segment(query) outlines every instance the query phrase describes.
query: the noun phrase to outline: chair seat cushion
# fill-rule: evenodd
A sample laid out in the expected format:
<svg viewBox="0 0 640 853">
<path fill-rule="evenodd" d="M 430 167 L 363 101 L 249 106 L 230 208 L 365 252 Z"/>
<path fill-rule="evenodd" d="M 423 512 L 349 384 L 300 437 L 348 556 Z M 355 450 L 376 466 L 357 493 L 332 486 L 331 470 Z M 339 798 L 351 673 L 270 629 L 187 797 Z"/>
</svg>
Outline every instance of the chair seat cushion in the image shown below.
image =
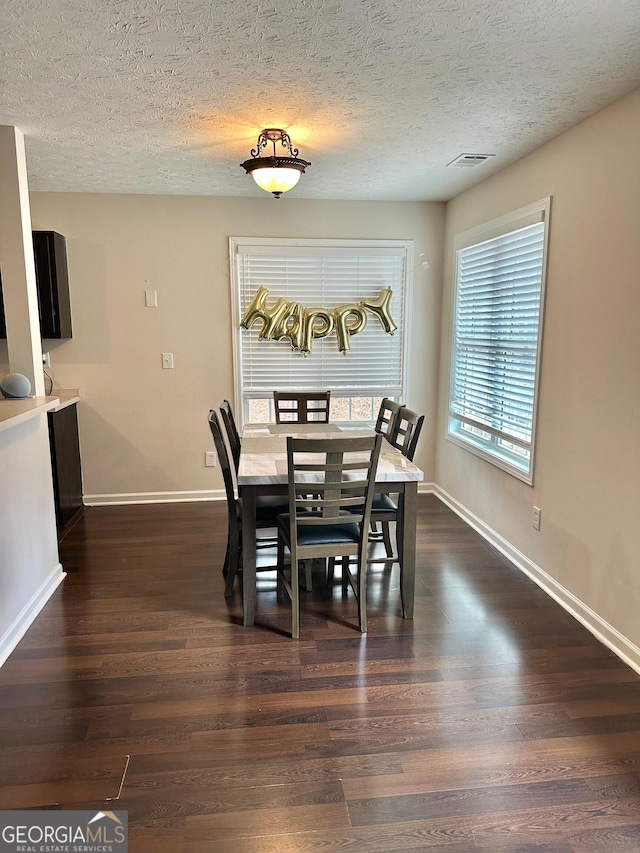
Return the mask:
<svg viewBox="0 0 640 853">
<path fill-rule="evenodd" d="M 266 495 L 264 496 L 257 496 L 256 505 L 256 523 L 272 521 L 275 528 L 277 515 L 288 509 L 288 497 L 285 495 L 280 496 L 276 495 Z M 238 499 L 235 501 L 238 521 L 240 522 L 242 517 L 242 500 Z"/>
<path fill-rule="evenodd" d="M 371 511 L 371 518 L 373 521 L 376 514 L 385 514 L 397 512 L 397 506 L 391 498 L 386 493 L 375 493 L 373 497 Z M 356 514 L 362 511 L 360 507 L 352 507 L 351 512 Z"/>
<path fill-rule="evenodd" d="M 397 506 L 394 501 L 390 498 L 388 494 L 382 493 L 374 493 L 372 504 L 371 513 L 372 517 L 377 512 L 397 512 Z"/>
<path fill-rule="evenodd" d="M 278 514 L 285 512 L 288 508 L 288 495 L 258 495 L 256 501 L 256 517 L 257 521 L 274 520 Z"/>
<path fill-rule="evenodd" d="M 306 525 L 298 521 L 298 546 L 356 543 L 360 542 L 360 524 L 354 523 L 327 525 Z M 282 531 L 285 541 L 289 543 L 290 521 L 290 513 L 283 513 L 277 516 L 278 527 Z M 344 512 L 340 515 L 350 515 Z M 299 518 L 304 519 L 304 513 Z"/>
</svg>

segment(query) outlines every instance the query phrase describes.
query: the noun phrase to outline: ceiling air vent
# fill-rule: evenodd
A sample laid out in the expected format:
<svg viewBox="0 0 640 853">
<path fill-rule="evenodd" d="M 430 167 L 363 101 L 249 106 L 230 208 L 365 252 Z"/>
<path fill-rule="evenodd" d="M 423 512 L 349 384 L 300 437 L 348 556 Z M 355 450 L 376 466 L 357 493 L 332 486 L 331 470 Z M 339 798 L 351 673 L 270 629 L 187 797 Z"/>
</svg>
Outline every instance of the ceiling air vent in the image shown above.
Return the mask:
<svg viewBox="0 0 640 853">
<path fill-rule="evenodd" d="M 476 166 L 495 156 L 494 154 L 477 154 L 463 153 L 447 164 L 447 166 L 451 166 L 464 168 L 468 168 Z"/>
</svg>

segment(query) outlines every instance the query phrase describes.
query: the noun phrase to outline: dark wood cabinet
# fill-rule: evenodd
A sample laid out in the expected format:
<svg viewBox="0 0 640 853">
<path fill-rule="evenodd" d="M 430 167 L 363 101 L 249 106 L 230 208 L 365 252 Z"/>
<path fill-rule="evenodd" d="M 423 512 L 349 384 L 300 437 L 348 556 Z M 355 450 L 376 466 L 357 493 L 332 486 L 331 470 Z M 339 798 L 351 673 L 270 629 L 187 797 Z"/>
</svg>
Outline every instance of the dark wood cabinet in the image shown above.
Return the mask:
<svg viewBox="0 0 640 853">
<path fill-rule="evenodd" d="M 6 339 L 6 328 L 3 296 L 2 287 L 1 274 L 0 277 L 0 339 Z"/>
<path fill-rule="evenodd" d="M 65 237 L 54 231 L 33 231 L 34 256 L 41 334 L 42 339 L 67 339 L 72 337 L 71 312 L 69 290 L 66 245 Z M 0 286 L 0 338 L 6 338 L 6 328 L 2 295 Z"/>
<path fill-rule="evenodd" d="M 77 413 L 76 403 L 57 411 L 48 413 L 50 446 L 51 452 L 56 518 L 59 531 L 69 525 L 84 509 L 82 499 L 82 478 L 79 443 Z"/>
<path fill-rule="evenodd" d="M 42 337 L 48 339 L 66 339 L 72 337 L 71 315 L 67 264 L 66 239 L 55 231 L 33 231 L 34 255 Z"/>
</svg>

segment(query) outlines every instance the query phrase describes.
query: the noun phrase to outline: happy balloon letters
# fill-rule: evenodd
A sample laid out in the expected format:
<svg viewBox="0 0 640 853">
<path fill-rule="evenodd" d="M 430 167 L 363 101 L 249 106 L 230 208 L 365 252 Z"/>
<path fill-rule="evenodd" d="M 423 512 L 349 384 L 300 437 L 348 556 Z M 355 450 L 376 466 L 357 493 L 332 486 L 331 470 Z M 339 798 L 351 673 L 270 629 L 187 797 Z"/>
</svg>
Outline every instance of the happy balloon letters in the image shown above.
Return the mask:
<svg viewBox="0 0 640 853">
<path fill-rule="evenodd" d="M 350 337 L 359 333 L 367 326 L 367 311 L 375 316 L 386 333 L 393 335 L 397 327 L 390 313 L 391 287 L 383 288 L 376 299 L 367 299 L 339 306 L 332 310 L 321 308 L 307 308 L 297 302 L 278 298 L 271 306 L 267 306 L 268 289 L 261 285 L 239 324 L 247 330 L 260 322 L 259 340 L 289 340 L 292 349 L 307 355 L 311 352 L 313 340 L 326 337 L 335 330 L 340 351 L 346 355 L 350 348 Z"/>
</svg>

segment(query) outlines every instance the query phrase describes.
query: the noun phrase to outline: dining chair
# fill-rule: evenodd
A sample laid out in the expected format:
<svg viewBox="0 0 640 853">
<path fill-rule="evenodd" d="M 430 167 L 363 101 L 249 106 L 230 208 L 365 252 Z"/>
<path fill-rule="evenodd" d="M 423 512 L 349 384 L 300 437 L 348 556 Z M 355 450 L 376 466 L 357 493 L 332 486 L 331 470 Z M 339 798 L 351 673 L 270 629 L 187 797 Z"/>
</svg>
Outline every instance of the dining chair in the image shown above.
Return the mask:
<svg viewBox="0 0 640 853">
<path fill-rule="evenodd" d="M 273 391 L 276 422 L 278 424 L 297 423 L 301 424 L 314 423 L 329 423 L 330 391 L 322 392 L 283 392 Z"/>
<path fill-rule="evenodd" d="M 278 516 L 278 574 L 279 592 L 286 591 L 291 601 L 291 632 L 294 639 L 299 639 L 300 608 L 299 599 L 299 561 L 341 557 L 343 574 L 354 592 L 358 605 L 358 625 L 362 634 L 367 632 L 366 602 L 367 536 L 375 478 L 382 437 L 378 435 L 362 438 L 305 439 L 287 438 L 288 493 L 289 511 Z M 291 557 L 288 578 L 284 562 L 285 548 L 289 549 Z M 315 493 L 309 496 L 310 482 Z M 357 558 L 350 564 L 349 557 Z"/>
<path fill-rule="evenodd" d="M 237 473 L 239 463 L 241 448 L 241 442 L 232 409 L 229 401 L 225 399 L 220 406 L 220 412 L 227 437 L 236 472 Z"/>
<path fill-rule="evenodd" d="M 375 432 L 382 434 L 387 440 L 394 435 L 396 420 L 402 404 L 385 397 L 382 400 L 379 408 L 375 425 Z M 391 546 L 389 528 L 384 528 L 378 529 L 378 524 L 376 520 L 372 518 L 370 524 L 370 541 L 384 541 L 388 556 Z"/>
<path fill-rule="evenodd" d="M 403 455 L 411 461 L 413 461 L 417 444 L 424 421 L 424 415 L 419 415 L 414 411 L 403 405 L 399 411 L 395 421 L 394 428 L 389 437 L 390 443 L 401 451 Z"/>
<path fill-rule="evenodd" d="M 409 461 L 413 461 L 418 441 L 424 420 L 424 415 L 419 415 L 405 406 L 401 406 L 396 416 L 393 432 L 386 436 L 389 443 L 398 449 Z M 387 558 L 392 559 L 394 553 L 391 540 L 390 527 L 391 521 L 402 525 L 402 504 L 403 498 L 401 494 L 397 504 L 389 495 L 382 493 L 376 493 L 373 498 L 371 513 L 371 525 L 381 523 L 382 533 L 370 535 L 371 541 L 383 541 Z M 401 535 L 396 535 L 397 543 L 401 542 Z M 400 549 L 398 545 L 398 560 L 401 561 Z"/>
<path fill-rule="evenodd" d="M 228 523 L 226 552 L 223 567 L 223 574 L 226 578 L 225 597 L 229 597 L 232 593 L 232 588 L 239 565 L 241 541 L 241 506 L 239 501 L 236 497 L 230 462 L 218 417 L 215 411 L 209 410 L 209 424 L 213 437 L 224 482 L 227 504 Z"/>
<path fill-rule="evenodd" d="M 394 433 L 396 418 L 403 404 L 394 401 L 389 398 L 385 397 L 381 402 L 378 413 L 376 423 L 374 428 L 376 432 L 381 434 L 387 438 Z"/>
<path fill-rule="evenodd" d="M 241 562 L 242 528 L 241 524 L 242 512 L 241 498 L 236 497 L 236 491 L 233 473 L 219 418 L 215 410 L 210 410 L 208 419 L 223 476 L 227 505 L 228 524 L 226 553 L 223 568 L 223 574 L 226 578 L 225 597 L 231 596 L 235 578 L 240 568 Z M 277 516 L 288 508 L 288 499 L 284 496 L 259 496 L 256 505 L 256 529 L 276 528 L 277 524 Z M 275 539 L 260 540 L 257 547 L 273 547 Z M 305 580 L 310 589 L 310 577 Z M 274 566 L 269 566 L 267 570 L 273 570 Z"/>
<path fill-rule="evenodd" d="M 234 471 L 237 476 L 241 451 L 241 440 L 230 403 L 226 398 L 220 406 L 220 412 L 229 447 L 234 464 Z M 277 512 L 282 512 L 287 505 L 287 500 L 285 496 L 275 495 L 259 495 L 257 499 L 257 506 L 259 515 L 267 519 L 273 518 Z M 277 537 L 260 538 L 257 546 L 259 549 L 274 546 L 277 541 Z M 306 572 L 305 576 L 310 585 L 310 573 Z M 275 525 L 268 524 L 264 527 L 275 527 Z"/>
</svg>

